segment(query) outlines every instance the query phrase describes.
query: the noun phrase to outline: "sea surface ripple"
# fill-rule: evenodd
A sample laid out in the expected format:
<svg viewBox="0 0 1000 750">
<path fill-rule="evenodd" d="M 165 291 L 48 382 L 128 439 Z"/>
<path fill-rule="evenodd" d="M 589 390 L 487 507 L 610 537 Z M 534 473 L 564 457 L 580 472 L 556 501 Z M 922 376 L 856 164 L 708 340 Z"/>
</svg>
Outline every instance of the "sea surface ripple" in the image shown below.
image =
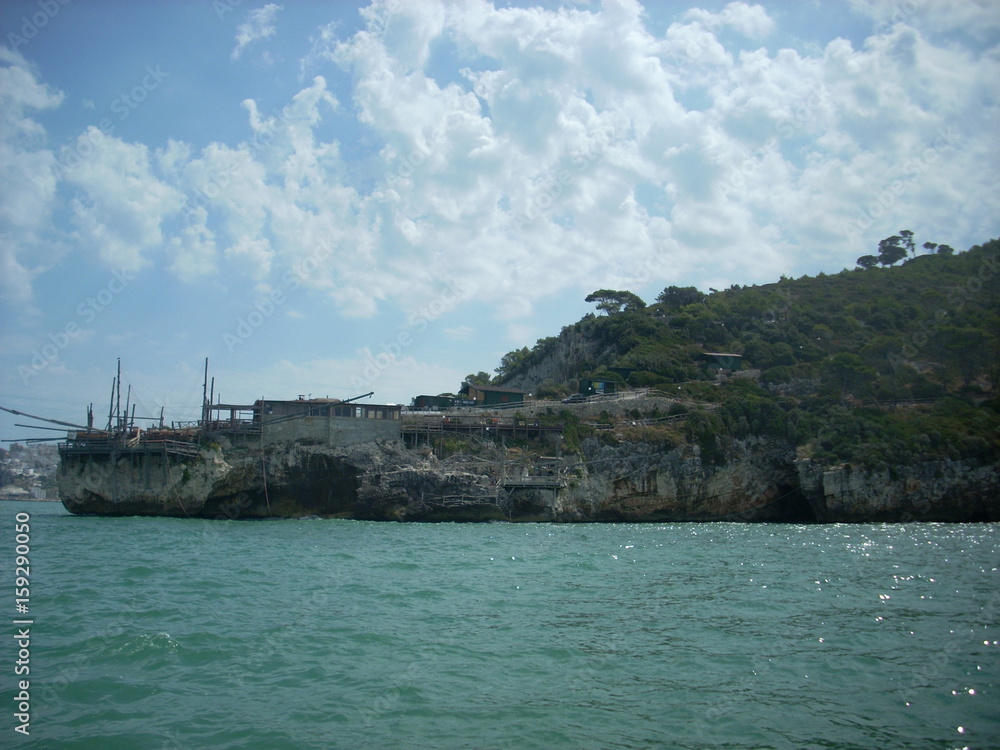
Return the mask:
<svg viewBox="0 0 1000 750">
<path fill-rule="evenodd" d="M 403 524 L 311 519 L 264 522 L 70 517 L 55 503 L 2 503 L 7 543 L 3 572 L 13 613 L 14 513 L 31 513 L 31 738 L 13 732 L 13 637 L 4 638 L 1 747 L 134 749 L 211 748 L 545 748 L 1000 748 L 1000 525 L 494 524 Z"/>
</svg>

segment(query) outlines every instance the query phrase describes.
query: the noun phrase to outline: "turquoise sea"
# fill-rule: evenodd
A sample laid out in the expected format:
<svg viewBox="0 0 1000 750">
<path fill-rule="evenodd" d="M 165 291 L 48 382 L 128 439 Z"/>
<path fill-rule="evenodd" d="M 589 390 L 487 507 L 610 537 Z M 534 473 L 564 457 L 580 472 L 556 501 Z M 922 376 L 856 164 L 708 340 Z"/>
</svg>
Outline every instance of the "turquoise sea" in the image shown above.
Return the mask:
<svg viewBox="0 0 1000 750">
<path fill-rule="evenodd" d="M 944 525 L 549 524 L 399 524 L 331 520 L 239 521 L 72 517 L 56 503 L 1 503 L 5 612 L 0 747 L 125 749 L 298 748 L 999 748 L 1000 735 L 1000 526 L 996 524 Z M 15 613 L 15 514 L 30 513 L 30 612 Z M 18 628 L 30 629 L 30 736 L 16 733 Z"/>
</svg>

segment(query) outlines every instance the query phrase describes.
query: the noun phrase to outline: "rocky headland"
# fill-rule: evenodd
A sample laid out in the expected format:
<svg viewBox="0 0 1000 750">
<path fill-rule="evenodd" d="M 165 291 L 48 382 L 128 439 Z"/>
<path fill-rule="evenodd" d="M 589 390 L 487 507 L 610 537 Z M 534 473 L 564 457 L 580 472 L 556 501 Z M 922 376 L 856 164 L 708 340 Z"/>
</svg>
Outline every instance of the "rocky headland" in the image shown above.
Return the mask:
<svg viewBox="0 0 1000 750">
<path fill-rule="evenodd" d="M 200 455 L 176 463 L 152 455 L 143 462 L 64 462 L 57 477 L 63 505 L 74 514 L 145 515 L 224 519 L 320 517 L 402 521 L 494 521 L 629 522 L 705 521 L 781 522 L 1000 521 L 1000 506 L 995 499 L 1000 467 L 962 460 L 926 462 L 882 471 L 844 465 L 828 466 L 800 456 L 791 445 L 767 438 L 735 441 L 722 456 L 703 457 L 698 446 L 642 442 L 610 442 L 597 437 L 583 439 L 579 451 L 543 461 L 510 460 L 509 452 L 500 446 L 487 447 L 478 454 L 439 459 L 427 448 L 407 449 L 398 441 L 373 442 L 341 449 L 299 441 L 260 449 L 214 444 L 203 448 Z"/>
<path fill-rule="evenodd" d="M 372 418 L 333 424 L 344 416 L 332 402 L 308 405 L 328 420 L 293 421 L 260 407 L 242 439 L 213 435 L 213 419 L 204 419 L 197 438 L 159 456 L 156 445 L 79 445 L 66 454 L 57 475 L 62 502 L 74 513 L 162 515 L 223 518 L 318 516 L 406 521 L 531 520 L 582 522 L 708 520 L 836 522 L 1000 521 L 1000 373 L 999 239 L 958 254 L 945 244 L 933 253 L 892 256 L 877 269 L 866 255 L 853 270 L 704 293 L 693 287 L 668 287 L 649 304 L 626 290 L 598 290 L 588 297 L 598 308 L 557 333 L 503 356 L 495 374 L 471 374 L 456 393 L 414 397 L 414 410 L 373 406 Z M 474 383 L 486 408 L 485 390 L 504 391 L 515 411 L 468 408 Z M 454 422 L 488 420 L 507 428 L 457 429 Z M 417 409 L 417 398 L 450 411 L 429 416 Z M 913 233 L 906 231 L 879 244 L 888 249 Z M 298 403 L 275 402 L 277 408 L 302 409 Z"/>
</svg>

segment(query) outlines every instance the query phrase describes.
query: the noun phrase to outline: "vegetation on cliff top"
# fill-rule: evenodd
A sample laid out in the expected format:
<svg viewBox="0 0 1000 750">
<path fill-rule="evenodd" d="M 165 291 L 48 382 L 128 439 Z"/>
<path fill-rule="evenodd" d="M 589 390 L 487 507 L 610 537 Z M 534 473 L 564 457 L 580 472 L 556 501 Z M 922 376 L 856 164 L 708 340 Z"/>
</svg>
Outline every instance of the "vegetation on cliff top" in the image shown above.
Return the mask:
<svg viewBox="0 0 1000 750">
<path fill-rule="evenodd" d="M 601 377 L 631 387 L 650 387 L 714 403 L 714 408 L 692 411 L 684 428 L 686 440 L 699 444 L 705 457 L 722 456 L 727 441 L 759 434 L 787 440 L 805 454 L 827 463 L 849 462 L 875 468 L 928 459 L 967 458 L 994 461 L 1000 458 L 1000 403 L 995 396 L 1000 374 L 1000 239 L 960 252 L 928 242 L 922 246 L 928 253 L 919 255 L 911 232 L 905 231 L 880 243 L 878 256 L 861 256 L 855 270 L 703 293 L 692 287 L 668 287 L 648 306 L 633 293 L 602 289 L 588 297 L 601 311 L 564 328 L 561 333 L 503 356 L 493 384 L 515 384 L 542 397 L 556 398 L 576 392 L 581 377 Z M 740 354 L 743 363 L 738 373 L 721 373 L 705 352 Z"/>
</svg>

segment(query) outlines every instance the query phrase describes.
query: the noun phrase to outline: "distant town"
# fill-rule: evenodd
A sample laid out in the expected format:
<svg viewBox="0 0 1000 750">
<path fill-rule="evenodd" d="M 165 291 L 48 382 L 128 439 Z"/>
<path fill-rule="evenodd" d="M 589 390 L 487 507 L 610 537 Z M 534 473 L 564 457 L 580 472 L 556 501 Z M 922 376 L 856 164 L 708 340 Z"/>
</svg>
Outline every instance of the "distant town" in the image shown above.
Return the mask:
<svg viewBox="0 0 1000 750">
<path fill-rule="evenodd" d="M 9 449 L 0 448 L 0 500 L 56 500 L 57 496 L 55 479 L 59 458 L 57 448 L 53 445 L 12 443 Z"/>
</svg>

